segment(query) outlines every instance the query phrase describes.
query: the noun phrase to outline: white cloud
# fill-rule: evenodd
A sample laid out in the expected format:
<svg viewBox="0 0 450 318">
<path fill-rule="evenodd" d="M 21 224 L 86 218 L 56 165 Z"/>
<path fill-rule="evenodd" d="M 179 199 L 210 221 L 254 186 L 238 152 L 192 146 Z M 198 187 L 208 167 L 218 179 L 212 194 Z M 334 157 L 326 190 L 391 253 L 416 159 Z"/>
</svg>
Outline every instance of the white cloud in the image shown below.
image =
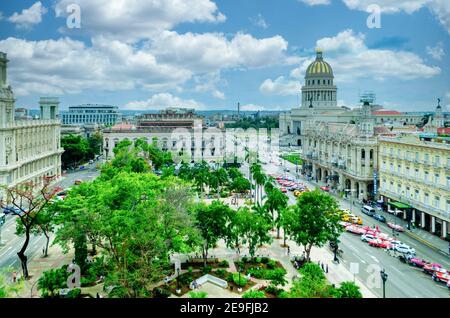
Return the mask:
<svg viewBox="0 0 450 318">
<path fill-rule="evenodd" d="M 450 33 L 450 0 L 375 0 L 341 0 L 346 4 L 348 8 L 357 10 L 366 11 L 370 5 L 377 4 L 383 13 L 397 13 L 403 11 L 409 14 L 411 14 L 419 10 L 424 7 L 427 7 L 436 17 L 446 30 Z"/>
<path fill-rule="evenodd" d="M 209 73 L 202 75 L 193 77 L 196 84 L 195 89 L 196 92 L 200 92 L 204 93 L 209 91 L 213 97 L 220 99 L 225 99 L 225 94 L 216 87 L 219 86 L 226 86 L 227 82 L 221 78 L 219 71 L 215 72 Z"/>
<path fill-rule="evenodd" d="M 136 0 L 132 1 L 118 0 L 113 1 L 109 0 L 58 0 L 55 9 L 56 17 L 67 17 L 66 7 L 71 4 L 77 4 L 81 7 L 82 30 L 90 34 L 97 35 L 102 35 L 124 41 L 135 41 L 141 39 L 149 39 L 159 32 L 165 30 L 169 30 L 181 23 L 192 23 L 197 22 L 218 23 L 223 22 L 227 19 L 223 14 L 219 12 L 215 3 L 209 0 Z"/>
<path fill-rule="evenodd" d="M 430 66 L 425 64 L 422 58 L 413 53 L 404 51 L 397 51 L 382 49 L 369 49 L 364 42 L 365 38 L 363 34 L 356 34 L 351 30 L 345 30 L 334 37 L 321 39 L 317 41 L 317 46 L 322 48 L 325 52 L 325 56 L 331 56 L 326 60 L 332 65 L 335 74 L 339 80 L 351 81 L 358 78 L 367 77 L 382 80 L 386 78 L 399 78 L 405 80 L 420 78 L 429 78 L 441 73 L 441 69 L 436 66 Z"/>
<path fill-rule="evenodd" d="M 260 14 L 258 14 L 258 16 L 254 18 L 251 18 L 250 21 L 256 26 L 265 29 L 267 29 L 269 26 L 262 15 Z"/>
<path fill-rule="evenodd" d="M 394 78 L 404 80 L 410 80 L 420 78 L 428 78 L 441 74 L 440 67 L 427 65 L 419 56 L 413 53 L 404 51 L 396 51 L 380 49 L 369 49 L 365 43 L 365 36 L 362 34 L 356 34 L 351 30 L 345 30 L 333 37 L 329 37 L 320 39 L 316 42 L 316 46 L 324 49 L 324 58 L 332 67 L 337 83 L 342 82 L 353 82 L 362 78 L 372 78 L 376 80 L 381 81 Z M 314 57 L 309 58 L 302 58 L 299 66 L 291 70 L 289 77 L 280 76 L 274 81 L 270 79 L 266 79 L 260 86 L 260 91 L 267 94 L 286 95 L 294 95 L 300 92 L 300 82 L 304 77 L 307 68 L 314 59 Z"/>
<path fill-rule="evenodd" d="M 427 46 L 426 48 L 427 54 L 431 56 L 433 59 L 440 60 L 445 56 L 445 52 L 443 47 L 443 43 L 441 42 L 440 42 L 434 47 Z"/>
<path fill-rule="evenodd" d="M 192 99 L 185 100 L 167 93 L 159 93 L 144 101 L 134 101 L 130 102 L 123 107 L 124 109 L 133 110 L 145 110 L 164 109 L 168 107 L 176 107 L 189 108 L 202 109 L 206 107 L 202 104 Z"/>
<path fill-rule="evenodd" d="M 248 34 L 238 33 L 230 40 L 226 38 L 224 34 L 218 33 L 213 33 L 197 34 L 191 33 L 179 34 L 173 31 L 163 31 L 149 43 L 149 49 L 157 56 L 158 60 L 182 65 L 198 72 L 211 72 L 225 68 L 253 68 L 264 67 L 276 64 L 285 63 L 290 63 L 285 54 L 289 43 L 280 36 L 276 36 L 269 38 L 257 39 Z"/>
<path fill-rule="evenodd" d="M 46 14 L 48 10 L 44 7 L 40 1 L 34 3 L 30 8 L 22 10 L 20 14 L 16 12 L 10 17 L 9 16 L 8 21 L 15 24 L 20 28 L 29 28 L 42 22 L 42 15 Z M 1 14 L 0 17 L 1 19 Z"/>
<path fill-rule="evenodd" d="M 304 3 L 310 6 L 321 5 L 327 5 L 331 3 L 331 1 L 329 0 L 297 0 Z"/>
<path fill-rule="evenodd" d="M 260 86 L 260 91 L 265 94 L 270 95 L 279 95 L 284 96 L 295 95 L 299 94 L 301 89 L 300 82 L 286 79 L 282 75 L 274 81 L 270 79 L 266 79 Z"/>
<path fill-rule="evenodd" d="M 173 88 L 191 78 L 191 71 L 171 65 L 157 62 L 156 58 L 150 53 L 138 50 L 127 44 L 117 41 L 110 41 L 100 37 L 93 40 L 93 47 L 88 47 L 82 42 L 64 38 L 58 40 L 30 41 L 14 38 L 10 38 L 0 41 L 0 51 L 7 52 L 10 62 L 9 77 L 16 94 L 20 96 L 31 94 L 56 94 L 79 93 L 84 90 L 93 89 L 116 91 L 138 88 L 149 89 L 164 89 Z"/>
</svg>

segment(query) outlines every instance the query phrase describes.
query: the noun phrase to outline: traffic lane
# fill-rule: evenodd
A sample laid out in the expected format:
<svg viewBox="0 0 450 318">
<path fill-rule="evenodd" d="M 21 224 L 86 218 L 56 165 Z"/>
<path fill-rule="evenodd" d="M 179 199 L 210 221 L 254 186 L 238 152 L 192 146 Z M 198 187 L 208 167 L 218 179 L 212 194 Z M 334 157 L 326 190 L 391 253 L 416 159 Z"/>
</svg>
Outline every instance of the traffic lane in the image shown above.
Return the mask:
<svg viewBox="0 0 450 318">
<path fill-rule="evenodd" d="M 450 268 L 450 261 L 449 257 L 430 248 L 424 244 L 410 237 L 406 234 L 399 232 L 394 232 L 398 240 L 414 248 L 418 257 L 432 262 L 436 262 L 442 264 L 446 268 Z M 392 237 L 392 229 L 388 227 L 386 223 L 382 223 L 367 215 L 361 212 L 360 208 L 353 208 L 352 213 L 360 217 L 365 225 L 378 226 L 381 231 L 388 234 Z M 350 204 L 343 200 L 339 200 L 341 207 L 349 208 Z M 393 217 L 386 216 L 388 222 L 394 221 Z"/>
<path fill-rule="evenodd" d="M 0 268 L 5 268 L 12 267 L 16 269 L 21 269 L 20 260 L 17 253 L 21 248 L 24 242 L 25 238 L 23 237 L 16 237 L 15 239 L 10 241 L 5 247 L 0 250 Z M 42 253 L 42 248 L 45 247 L 46 241 L 45 236 L 38 236 L 32 235 L 30 238 L 29 244 L 25 253 L 28 258 L 28 264 L 39 252 Z"/>
<path fill-rule="evenodd" d="M 432 262 L 436 262 L 442 264 L 446 268 L 450 269 L 450 258 L 443 254 L 430 248 L 421 242 L 414 239 L 403 233 L 396 232 L 396 234 L 399 234 L 398 239 L 408 245 L 415 249 L 418 257 L 423 258 L 427 260 Z M 392 234 L 392 229 L 387 226 L 387 224 L 380 222 L 365 214 L 361 212 L 360 208 L 342 199 L 337 198 L 339 203 L 342 208 L 347 208 L 352 211 L 352 213 L 360 217 L 365 225 L 378 225 L 380 229 L 384 232 L 388 234 Z M 298 179 L 309 187 L 309 188 L 314 189 L 316 186 L 312 184 L 300 177 Z M 392 216 L 388 217 L 385 212 L 385 216 L 389 221 L 394 220 Z M 281 169 L 283 167 L 278 167 L 278 174 Z M 287 173 L 288 176 L 295 177 L 291 174 Z M 397 223 L 400 223 L 397 218 Z"/>
<path fill-rule="evenodd" d="M 350 270 L 350 263 L 358 263 L 360 270 L 357 276 L 375 293 L 381 297 L 382 295 L 382 287 L 380 279 L 377 286 L 370 285 L 375 276 L 378 280 L 380 270 L 385 269 L 388 274 L 388 282 L 386 288 L 387 297 L 402 298 L 445 298 L 449 297 L 449 292 L 447 288 L 444 284 L 437 284 L 432 280 L 430 275 L 425 274 L 421 269 L 402 263 L 399 259 L 389 255 L 384 249 L 376 248 L 370 246 L 366 243 L 362 242 L 359 235 L 348 233 L 343 233 L 340 238 L 341 242 L 340 247 L 343 251 L 343 261 L 345 266 Z"/>
<path fill-rule="evenodd" d="M 448 291 L 445 285 L 439 285 L 432 281 L 430 276 L 427 275 L 420 270 L 402 263 L 398 259 L 388 255 L 384 250 L 371 247 L 368 244 L 361 241 L 360 236 L 344 233 L 341 237 L 342 244 L 341 248 L 344 252 L 344 263 L 349 270 L 352 262 L 360 264 L 360 268 L 364 267 L 369 268 L 369 266 L 381 266 L 389 272 L 398 274 L 390 278 L 392 288 L 390 292 L 392 296 L 386 295 L 389 297 L 422 297 L 420 298 L 428 297 L 435 298 L 448 297 Z M 371 273 L 364 271 L 360 271 L 356 276 L 363 281 L 367 281 L 370 277 Z M 381 287 L 372 287 L 371 290 L 379 296 L 382 297 L 382 291 Z M 290 204 L 295 204 L 296 199 L 290 191 L 288 194 Z M 364 214 L 366 221 L 370 218 L 370 221 L 377 221 L 372 218 Z M 308 187 L 314 188 L 313 184 L 305 183 Z M 273 166 L 271 170 L 276 170 L 279 174 L 280 166 L 277 170 Z M 416 277 L 412 280 L 408 278 Z M 419 272 L 418 275 L 413 272 Z M 354 246 L 358 246 L 357 250 Z M 406 267 L 402 269 L 402 265 Z M 350 259 L 345 258 L 350 257 Z"/>
</svg>

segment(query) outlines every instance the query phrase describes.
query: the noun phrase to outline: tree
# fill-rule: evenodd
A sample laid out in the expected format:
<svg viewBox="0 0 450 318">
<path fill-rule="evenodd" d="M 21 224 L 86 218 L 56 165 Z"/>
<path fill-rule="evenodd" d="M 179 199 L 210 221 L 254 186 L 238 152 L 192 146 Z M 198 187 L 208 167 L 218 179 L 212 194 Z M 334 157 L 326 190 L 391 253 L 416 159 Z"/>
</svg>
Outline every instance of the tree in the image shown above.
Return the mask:
<svg viewBox="0 0 450 318">
<path fill-rule="evenodd" d="M 87 140 L 89 147 L 87 155 L 87 159 L 94 159 L 96 155 L 100 155 L 102 152 L 103 139 L 101 133 L 97 132 L 88 137 Z"/>
<path fill-rule="evenodd" d="M 232 191 L 234 191 L 237 193 L 244 193 L 250 190 L 251 190 L 251 184 L 249 180 L 243 177 L 239 176 L 233 180 L 230 187 Z"/>
<path fill-rule="evenodd" d="M 189 253 L 198 246 L 200 237 L 194 225 L 194 219 L 191 214 L 193 203 L 193 196 L 189 186 L 177 178 L 171 177 L 161 179 L 153 174 L 141 173 L 119 172 L 111 178 L 99 178 L 92 182 L 83 184 L 69 192 L 65 200 L 54 204 L 59 208 L 59 219 L 55 242 L 61 245 L 66 252 L 70 245 L 77 244 L 78 238 L 84 236 L 87 241 L 100 247 L 110 265 L 110 269 L 105 279 L 105 284 L 117 286 L 118 295 L 122 297 L 142 297 L 147 296 L 152 285 L 170 273 L 170 254 L 175 253 Z"/>
<path fill-rule="evenodd" d="M 17 296 L 24 286 L 23 280 L 19 281 L 14 284 L 8 283 L 8 278 L 14 270 L 12 267 L 10 268 L 6 268 L 0 269 L 0 299 L 3 298 L 8 298 L 13 297 L 13 295 Z"/>
<path fill-rule="evenodd" d="M 317 264 L 311 263 L 306 263 L 300 270 L 301 278 L 293 281 L 293 285 L 288 295 L 289 297 L 294 298 L 330 298 L 334 296 L 335 292 L 332 286 L 327 283 L 325 276 L 321 268 Z"/>
<path fill-rule="evenodd" d="M 7 197 L 11 202 L 11 204 L 19 210 L 17 219 L 16 232 L 24 235 L 25 239 L 20 250 L 17 254 L 20 260 L 24 278 L 28 278 L 28 265 L 27 267 L 28 258 L 25 254 L 29 244 L 31 234 L 38 224 L 37 222 L 40 217 L 40 215 L 49 205 L 50 200 L 55 197 L 57 190 L 55 189 L 50 190 L 51 178 L 43 178 L 42 184 L 36 184 L 30 181 L 23 183 L 11 188 L 3 187 Z M 2 207 L 4 207 L 2 202 Z"/>
<path fill-rule="evenodd" d="M 39 278 L 37 287 L 41 292 L 41 297 L 48 298 L 58 297 L 60 288 L 61 289 L 67 288 L 67 280 L 69 276 L 69 272 L 67 270 L 68 265 L 64 265 L 64 266 L 58 269 L 53 269 L 43 272 L 42 276 Z"/>
<path fill-rule="evenodd" d="M 61 138 L 61 145 L 64 149 L 64 153 L 63 153 L 61 158 L 62 164 L 64 168 L 68 167 L 72 167 L 77 165 L 83 160 L 85 160 L 90 150 L 89 144 L 86 139 L 80 136 L 70 134 Z"/>
<path fill-rule="evenodd" d="M 343 282 L 339 288 L 338 287 L 337 292 L 338 298 L 363 298 L 359 287 L 353 282 Z"/>
<path fill-rule="evenodd" d="M 303 193 L 297 200 L 297 204 L 292 207 L 292 223 L 290 226 L 291 237 L 296 243 L 305 247 L 306 255 L 308 262 L 310 259 L 310 254 L 312 246 L 322 246 L 328 241 L 337 239 L 342 231 L 342 228 L 339 223 L 340 219 L 338 211 L 338 205 L 335 199 L 329 195 L 316 190 L 315 191 Z"/>
<path fill-rule="evenodd" d="M 54 230 L 54 226 L 55 212 L 49 205 L 44 209 L 37 215 L 33 226 L 32 226 L 30 231 L 32 234 L 39 235 L 43 234 L 46 239 L 46 245 L 44 249 L 44 257 L 48 257 L 48 251 L 50 240 L 50 235 Z M 18 220 L 16 227 L 16 234 L 21 236 L 24 235 L 26 230 L 23 222 Z"/>
<path fill-rule="evenodd" d="M 254 258 L 258 245 L 261 245 L 272 242 L 272 238 L 269 233 L 271 226 L 270 222 L 267 221 L 267 218 L 257 213 L 252 212 L 249 208 L 245 207 L 241 207 L 237 212 L 237 216 L 234 220 L 237 224 L 238 231 L 237 235 L 241 238 L 247 243 L 249 249 L 249 253 L 252 258 Z"/>
<path fill-rule="evenodd" d="M 229 215 L 232 211 L 228 206 L 219 201 L 215 201 L 210 205 L 200 204 L 195 207 L 195 226 L 198 228 L 203 239 L 202 249 L 202 253 L 204 260 L 205 269 L 207 265 L 208 251 L 211 247 L 215 246 L 220 238 L 225 237 L 226 225 Z"/>
<path fill-rule="evenodd" d="M 277 188 L 273 188 L 268 192 L 267 199 L 265 203 L 267 209 L 271 212 L 272 218 L 273 223 L 277 226 L 277 238 L 281 237 L 280 236 L 281 219 L 281 215 L 280 211 L 286 208 L 288 203 L 289 199 L 282 191 Z M 275 211 L 277 215 L 275 219 Z"/>
<path fill-rule="evenodd" d="M 196 292 L 193 291 L 189 292 L 190 299 L 191 298 L 208 298 L 208 294 L 205 292 Z"/>
</svg>

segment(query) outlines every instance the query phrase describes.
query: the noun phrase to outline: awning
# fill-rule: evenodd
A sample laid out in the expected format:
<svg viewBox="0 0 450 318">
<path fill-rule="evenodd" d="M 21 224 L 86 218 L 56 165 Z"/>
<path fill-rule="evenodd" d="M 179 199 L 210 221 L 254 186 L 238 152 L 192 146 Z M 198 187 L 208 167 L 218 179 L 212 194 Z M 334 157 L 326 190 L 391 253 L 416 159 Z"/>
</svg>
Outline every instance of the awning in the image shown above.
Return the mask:
<svg viewBox="0 0 450 318">
<path fill-rule="evenodd" d="M 404 209 L 413 208 L 409 205 L 404 203 L 398 202 L 389 202 L 388 204 L 395 207 L 399 209 Z"/>
</svg>

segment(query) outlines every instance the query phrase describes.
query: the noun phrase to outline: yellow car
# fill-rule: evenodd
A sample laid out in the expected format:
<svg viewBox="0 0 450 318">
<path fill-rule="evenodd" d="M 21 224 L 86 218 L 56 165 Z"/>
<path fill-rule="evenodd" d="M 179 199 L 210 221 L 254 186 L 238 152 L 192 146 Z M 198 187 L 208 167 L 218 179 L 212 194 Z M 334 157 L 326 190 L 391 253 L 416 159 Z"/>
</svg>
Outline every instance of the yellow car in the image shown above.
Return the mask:
<svg viewBox="0 0 450 318">
<path fill-rule="evenodd" d="M 352 217 L 350 222 L 354 224 L 362 225 L 363 223 L 361 219 L 362 218 L 356 217 L 358 216 L 354 216 Z"/>
<path fill-rule="evenodd" d="M 299 196 L 303 193 L 302 192 L 297 190 L 295 191 L 294 192 L 294 196 L 298 197 Z"/>
</svg>

